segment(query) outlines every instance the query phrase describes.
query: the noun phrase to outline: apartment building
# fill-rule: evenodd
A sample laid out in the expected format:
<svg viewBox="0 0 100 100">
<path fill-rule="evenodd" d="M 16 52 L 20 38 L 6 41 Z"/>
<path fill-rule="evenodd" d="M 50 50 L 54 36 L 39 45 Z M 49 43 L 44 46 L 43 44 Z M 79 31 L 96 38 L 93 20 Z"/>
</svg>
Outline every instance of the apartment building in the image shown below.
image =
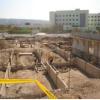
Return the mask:
<svg viewBox="0 0 100 100">
<path fill-rule="evenodd" d="M 96 28 L 100 28 L 100 13 L 96 14 L 89 14 L 88 19 L 88 26 L 89 30 L 96 30 Z"/>
<path fill-rule="evenodd" d="M 52 25 L 59 25 L 57 26 L 62 25 L 63 26 L 63 30 L 72 30 L 73 27 L 87 28 L 88 26 L 88 17 L 89 11 L 87 10 L 83 10 L 78 9 L 74 10 L 60 11 L 50 12 L 50 21 Z"/>
</svg>

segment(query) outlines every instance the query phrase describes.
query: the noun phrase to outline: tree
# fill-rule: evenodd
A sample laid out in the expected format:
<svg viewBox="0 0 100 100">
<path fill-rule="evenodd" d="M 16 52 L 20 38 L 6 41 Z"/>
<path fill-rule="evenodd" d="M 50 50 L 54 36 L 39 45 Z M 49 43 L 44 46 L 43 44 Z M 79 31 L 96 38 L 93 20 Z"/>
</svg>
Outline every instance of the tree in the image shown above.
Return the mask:
<svg viewBox="0 0 100 100">
<path fill-rule="evenodd" d="M 28 22 L 26 22 L 25 25 L 30 25 L 30 23 Z"/>
</svg>

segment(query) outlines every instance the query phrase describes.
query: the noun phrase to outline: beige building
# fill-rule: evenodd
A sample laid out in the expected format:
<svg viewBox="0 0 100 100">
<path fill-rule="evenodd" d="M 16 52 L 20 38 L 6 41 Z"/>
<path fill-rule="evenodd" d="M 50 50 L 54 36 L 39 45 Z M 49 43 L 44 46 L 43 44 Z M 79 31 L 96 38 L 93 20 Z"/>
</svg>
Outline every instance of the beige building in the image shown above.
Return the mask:
<svg viewBox="0 0 100 100">
<path fill-rule="evenodd" d="M 58 25 L 63 26 L 63 30 L 72 30 L 72 28 L 77 27 L 79 27 L 83 29 L 88 27 L 88 17 L 89 11 L 88 10 L 84 10 L 76 9 L 77 10 L 72 10 L 58 11 L 54 11 L 50 12 L 50 21 L 52 25 L 56 25 L 60 26 Z"/>
<path fill-rule="evenodd" d="M 92 13 L 94 14 L 90 13 L 89 14 L 89 10 L 83 10 L 78 9 L 74 10 L 70 10 L 56 11 L 51 11 L 50 14 L 50 21 L 52 25 L 58 25 L 63 26 L 63 30 L 71 30 L 75 28 L 86 30 L 89 30 L 94 31 L 98 28 L 100 28 L 100 13 Z"/>
<path fill-rule="evenodd" d="M 88 19 L 88 26 L 89 30 L 96 30 L 96 28 L 100 28 L 100 13 L 96 13 L 98 14 L 89 14 Z"/>
</svg>

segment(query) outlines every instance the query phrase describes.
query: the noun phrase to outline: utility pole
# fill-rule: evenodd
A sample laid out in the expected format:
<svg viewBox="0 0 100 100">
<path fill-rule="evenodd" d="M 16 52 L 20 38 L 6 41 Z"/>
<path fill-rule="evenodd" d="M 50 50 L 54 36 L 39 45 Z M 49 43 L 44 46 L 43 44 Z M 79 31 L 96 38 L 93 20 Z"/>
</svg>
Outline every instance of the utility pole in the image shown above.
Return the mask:
<svg viewBox="0 0 100 100">
<path fill-rule="evenodd" d="M 70 91 L 70 76 L 71 64 L 71 53 L 69 51 L 69 56 L 68 57 L 69 61 L 68 74 L 68 91 Z"/>
<path fill-rule="evenodd" d="M 67 53 L 69 53 L 68 56 L 69 65 L 68 70 L 68 90 L 70 93 L 71 85 L 71 72 L 70 74 L 71 68 L 71 62 L 72 56 L 71 58 L 72 52 L 72 50 L 71 50 Z M 70 40 L 70 42 L 71 42 L 71 41 Z"/>
</svg>

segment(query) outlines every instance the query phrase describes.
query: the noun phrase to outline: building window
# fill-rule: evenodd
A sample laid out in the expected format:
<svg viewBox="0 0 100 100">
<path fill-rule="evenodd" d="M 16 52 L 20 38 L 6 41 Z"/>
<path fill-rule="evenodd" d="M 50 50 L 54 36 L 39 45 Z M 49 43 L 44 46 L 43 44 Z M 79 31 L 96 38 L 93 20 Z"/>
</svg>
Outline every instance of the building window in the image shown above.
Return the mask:
<svg viewBox="0 0 100 100">
<path fill-rule="evenodd" d="M 72 16 L 70 15 L 69 15 L 70 17 Z"/>
<path fill-rule="evenodd" d="M 78 19 L 75 20 L 78 21 Z"/>
<path fill-rule="evenodd" d="M 68 21 L 68 19 L 65 20 Z"/>
<path fill-rule="evenodd" d="M 75 16 L 78 17 L 78 15 Z"/>
<path fill-rule="evenodd" d="M 74 14 L 73 17 L 75 16 Z"/>
<path fill-rule="evenodd" d="M 73 20 L 74 22 L 74 19 Z"/>
<path fill-rule="evenodd" d="M 68 17 L 68 15 L 65 16 Z"/>
<path fill-rule="evenodd" d="M 72 20 L 70 19 L 69 19 L 70 21 Z"/>
<path fill-rule="evenodd" d="M 94 19 L 90 20 L 93 21 L 93 20 Z"/>
</svg>

